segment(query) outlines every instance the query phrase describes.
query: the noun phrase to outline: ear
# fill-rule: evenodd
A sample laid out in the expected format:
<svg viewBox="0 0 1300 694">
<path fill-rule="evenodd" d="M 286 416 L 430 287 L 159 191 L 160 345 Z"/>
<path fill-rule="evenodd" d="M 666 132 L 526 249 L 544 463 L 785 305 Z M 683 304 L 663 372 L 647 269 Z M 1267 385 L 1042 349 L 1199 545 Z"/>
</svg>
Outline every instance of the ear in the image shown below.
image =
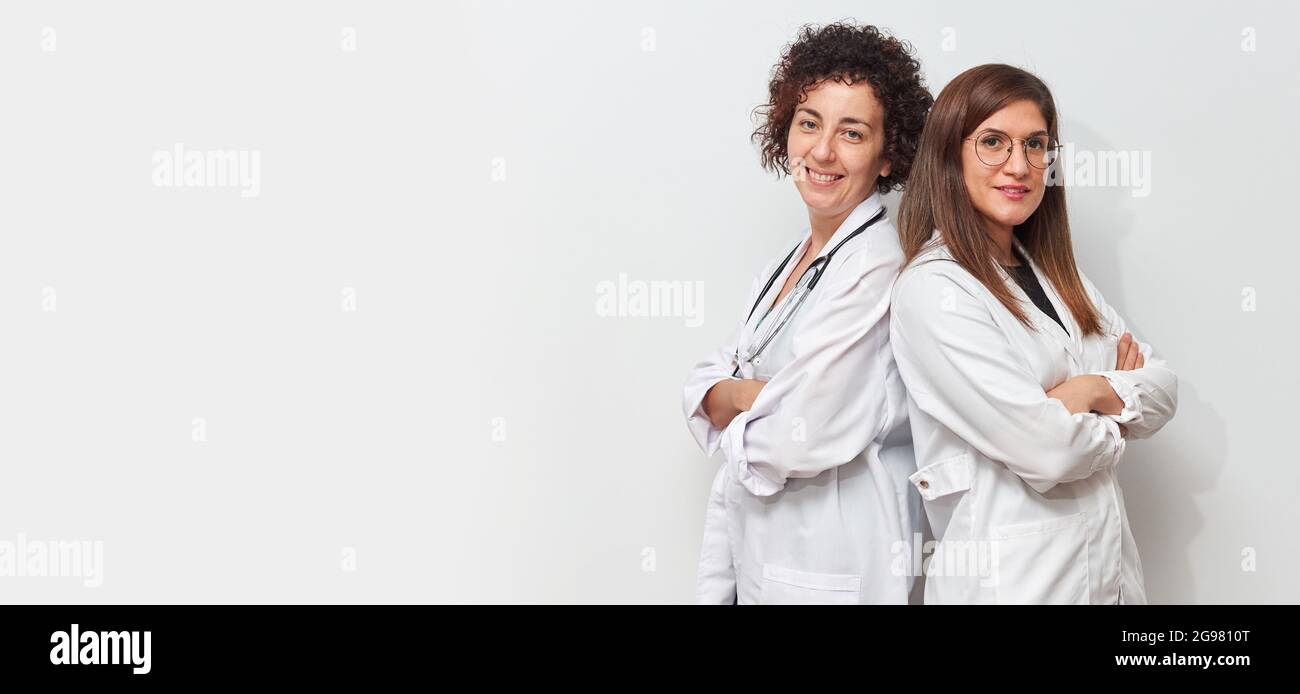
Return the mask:
<svg viewBox="0 0 1300 694">
<path fill-rule="evenodd" d="M 886 161 L 883 166 L 880 172 L 880 177 L 887 177 L 890 175 L 892 168 L 892 162 Z"/>
</svg>

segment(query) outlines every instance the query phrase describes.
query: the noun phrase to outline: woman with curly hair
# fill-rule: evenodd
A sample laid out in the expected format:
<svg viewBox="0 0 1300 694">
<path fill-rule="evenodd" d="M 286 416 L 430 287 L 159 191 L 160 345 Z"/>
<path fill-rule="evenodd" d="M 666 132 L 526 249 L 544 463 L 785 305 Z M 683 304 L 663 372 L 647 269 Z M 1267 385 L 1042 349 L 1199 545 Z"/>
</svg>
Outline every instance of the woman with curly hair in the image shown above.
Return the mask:
<svg viewBox="0 0 1300 694">
<path fill-rule="evenodd" d="M 906 396 L 889 347 L 888 318 L 890 289 L 903 260 L 897 232 L 887 217 L 881 195 L 904 186 L 932 98 L 908 45 L 869 26 L 839 23 L 803 29 L 775 66 L 754 139 L 761 145 L 763 166 L 779 175 L 791 175 L 811 224 L 756 276 L 735 332 L 725 344 L 693 369 L 684 388 L 684 411 L 690 431 L 708 455 L 722 449 L 725 459 L 710 491 L 696 596 L 700 603 L 907 603 L 914 578 L 911 562 L 912 539 L 922 523 L 921 503 L 906 480 L 915 467 L 907 419 Z"/>
</svg>

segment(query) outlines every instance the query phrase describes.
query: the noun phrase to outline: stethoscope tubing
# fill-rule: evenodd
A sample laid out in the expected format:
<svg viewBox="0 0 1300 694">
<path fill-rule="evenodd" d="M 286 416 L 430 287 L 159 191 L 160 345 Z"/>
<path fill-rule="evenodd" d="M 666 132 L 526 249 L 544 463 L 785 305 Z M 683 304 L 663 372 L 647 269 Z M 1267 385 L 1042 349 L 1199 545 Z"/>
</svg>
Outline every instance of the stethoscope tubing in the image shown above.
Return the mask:
<svg viewBox="0 0 1300 694">
<path fill-rule="evenodd" d="M 848 242 L 884 217 L 887 211 L 883 206 L 872 218 L 851 232 L 827 253 L 814 260 L 805 271 L 793 291 L 798 291 L 810 272 L 814 273 L 806 286 L 790 307 L 782 307 L 779 322 L 763 339 L 752 354 L 746 355 L 746 361 L 753 362 L 790 320 L 814 288 L 836 252 Z M 797 244 L 778 266 L 759 294 L 746 320 L 747 326 L 758 307 L 799 247 Z M 735 360 L 736 366 L 732 376 L 737 378 L 740 373 L 740 361 L 738 353 Z"/>
</svg>

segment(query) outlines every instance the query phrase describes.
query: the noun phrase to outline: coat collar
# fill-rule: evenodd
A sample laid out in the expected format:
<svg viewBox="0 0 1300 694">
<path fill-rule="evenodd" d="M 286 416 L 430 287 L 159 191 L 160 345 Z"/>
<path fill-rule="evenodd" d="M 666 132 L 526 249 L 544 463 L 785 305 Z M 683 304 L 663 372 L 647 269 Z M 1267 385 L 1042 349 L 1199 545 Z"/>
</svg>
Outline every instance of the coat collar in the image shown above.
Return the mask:
<svg viewBox="0 0 1300 694">
<path fill-rule="evenodd" d="M 1079 337 L 1080 330 L 1062 299 L 1039 265 L 1026 251 L 1019 239 L 1013 236 L 1013 244 L 1022 259 L 1028 262 L 1049 301 L 1055 309 L 1063 324 L 1069 328 L 1068 332 L 1034 305 L 1028 295 L 1010 275 L 999 266 L 999 271 L 1013 293 L 1026 305 L 1028 318 L 1040 332 L 1052 336 L 1068 351 L 1078 357 L 1083 344 Z"/>
<path fill-rule="evenodd" d="M 1027 318 L 1037 331 L 1047 336 L 1077 359 L 1082 353 L 1082 342 L 1079 326 L 1063 301 L 1036 261 L 1031 258 L 1018 238 L 1013 237 L 1013 244 L 1023 258 L 1028 261 L 1032 270 L 1068 332 L 1040 310 L 1010 274 L 999 265 L 999 274 L 1013 295 L 1025 305 Z M 932 233 L 927 245 L 914 262 L 933 260 L 954 260 L 939 232 L 936 228 Z"/>
<path fill-rule="evenodd" d="M 818 257 L 824 256 L 848 235 L 871 219 L 883 206 L 883 200 L 878 192 L 873 192 L 869 197 L 857 205 L 841 224 L 819 253 Z M 811 227 L 805 231 L 803 243 L 800 248 L 805 250 L 811 238 Z"/>
<path fill-rule="evenodd" d="M 870 196 L 855 207 L 820 251 L 817 257 L 823 257 L 846 237 L 859 227 L 871 219 L 883 206 L 883 201 L 879 192 L 873 192 Z M 803 258 L 811 241 L 811 226 L 804 230 L 801 241 L 759 305 L 760 310 L 754 314 L 760 320 L 752 322 L 756 325 L 761 322 L 761 317 L 772 308 L 776 298 L 788 280 L 791 273 Z"/>
</svg>

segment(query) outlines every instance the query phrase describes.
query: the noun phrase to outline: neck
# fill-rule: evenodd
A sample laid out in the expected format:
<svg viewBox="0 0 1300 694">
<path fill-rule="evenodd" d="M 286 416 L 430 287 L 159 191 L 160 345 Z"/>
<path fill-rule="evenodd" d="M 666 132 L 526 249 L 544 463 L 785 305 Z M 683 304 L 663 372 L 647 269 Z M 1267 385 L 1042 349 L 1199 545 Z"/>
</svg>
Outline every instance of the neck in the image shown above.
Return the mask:
<svg viewBox="0 0 1300 694">
<path fill-rule="evenodd" d="M 811 229 L 810 250 L 818 251 L 828 243 L 835 233 L 856 207 L 854 206 L 841 213 L 829 216 L 818 214 L 810 210 L 809 216 Z"/>
<path fill-rule="evenodd" d="M 999 224 L 987 223 L 985 229 L 995 246 L 998 262 L 1004 266 L 1016 264 L 1016 260 L 1013 251 L 1013 227 Z"/>
</svg>

